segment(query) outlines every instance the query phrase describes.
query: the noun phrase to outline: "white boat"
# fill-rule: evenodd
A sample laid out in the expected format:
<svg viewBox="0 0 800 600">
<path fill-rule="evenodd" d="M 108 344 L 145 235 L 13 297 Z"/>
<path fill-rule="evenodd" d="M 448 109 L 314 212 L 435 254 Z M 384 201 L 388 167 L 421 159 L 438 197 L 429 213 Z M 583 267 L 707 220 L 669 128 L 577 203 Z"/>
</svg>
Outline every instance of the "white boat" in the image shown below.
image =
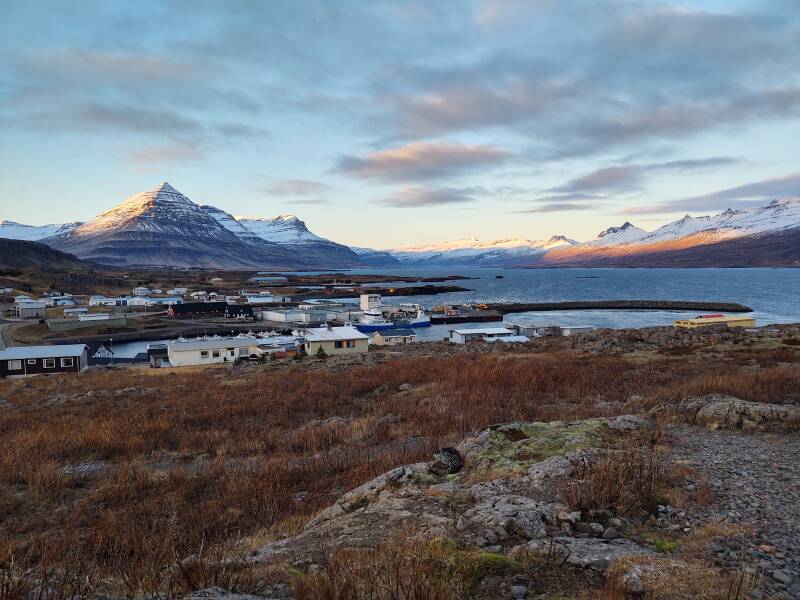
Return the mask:
<svg viewBox="0 0 800 600">
<path fill-rule="evenodd" d="M 364 310 L 356 326 L 358 330 L 363 332 L 370 331 L 376 331 L 394 328 L 395 324 L 385 318 L 380 307 L 375 307 Z"/>
<path fill-rule="evenodd" d="M 429 317 L 422 306 L 418 304 L 407 303 L 399 304 L 399 318 L 397 322 L 398 326 L 411 327 L 426 327 L 431 325 L 431 321 Z"/>
</svg>

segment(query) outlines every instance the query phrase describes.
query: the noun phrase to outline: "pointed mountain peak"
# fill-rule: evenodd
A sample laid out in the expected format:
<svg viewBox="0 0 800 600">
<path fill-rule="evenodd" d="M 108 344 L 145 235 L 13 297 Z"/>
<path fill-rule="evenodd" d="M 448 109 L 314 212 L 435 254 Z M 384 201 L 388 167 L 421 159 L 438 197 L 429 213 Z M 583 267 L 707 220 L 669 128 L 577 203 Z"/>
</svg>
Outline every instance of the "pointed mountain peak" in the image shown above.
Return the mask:
<svg viewBox="0 0 800 600">
<path fill-rule="evenodd" d="M 635 229 L 635 226 L 631 222 L 627 221 L 623 225 L 616 227 L 611 227 L 599 233 L 597 236 L 599 238 L 605 237 L 609 235 L 627 231 L 631 229 Z"/>
</svg>

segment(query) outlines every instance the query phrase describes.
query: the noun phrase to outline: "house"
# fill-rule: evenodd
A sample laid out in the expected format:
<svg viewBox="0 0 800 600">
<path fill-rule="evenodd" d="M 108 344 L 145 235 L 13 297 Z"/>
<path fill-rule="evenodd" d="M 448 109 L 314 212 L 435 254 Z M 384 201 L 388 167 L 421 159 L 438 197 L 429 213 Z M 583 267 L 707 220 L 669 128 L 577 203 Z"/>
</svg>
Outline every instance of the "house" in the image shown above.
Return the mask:
<svg viewBox="0 0 800 600">
<path fill-rule="evenodd" d="M 88 307 L 76 307 L 74 308 L 65 308 L 63 312 L 64 317 L 76 317 L 82 314 L 87 314 L 89 310 Z"/>
<path fill-rule="evenodd" d="M 367 353 L 369 337 L 352 326 L 342 326 L 340 327 L 324 327 L 308 330 L 304 337 L 304 346 L 306 354 L 314 356 L 321 350 L 328 355 L 360 353 Z"/>
<path fill-rule="evenodd" d="M 259 346 L 259 340 L 254 337 L 238 337 L 234 338 L 203 339 L 180 341 L 174 341 L 167 344 L 167 355 L 170 363 L 173 367 L 188 366 L 234 362 L 238 359 L 247 359 L 255 357 L 260 357 L 263 353 Z"/>
<path fill-rule="evenodd" d="M 378 346 L 391 345 L 399 345 L 413 343 L 417 342 L 417 335 L 412 329 L 392 329 L 388 330 L 378 331 L 374 332 L 370 339 L 371 343 Z"/>
<path fill-rule="evenodd" d="M 728 316 L 721 314 L 711 314 L 707 315 L 700 315 L 691 319 L 687 319 L 677 320 L 672 323 L 674 327 L 690 329 L 713 326 L 721 326 L 731 328 L 752 328 L 756 327 L 756 321 L 754 317 L 740 316 Z"/>
<path fill-rule="evenodd" d="M 133 288 L 132 293 L 135 296 L 145 296 L 149 295 L 151 292 L 150 288 L 144 287 L 137 287 Z"/>
<path fill-rule="evenodd" d="M 478 340 L 488 342 L 500 341 L 509 342 L 526 342 L 530 340 L 525 336 L 516 335 L 514 331 L 506 328 L 475 328 L 473 329 L 457 329 L 449 331 L 449 341 L 452 343 L 464 344 L 469 342 Z"/>
<path fill-rule="evenodd" d="M 183 287 L 176 287 L 176 288 L 169 290 L 166 291 L 167 295 L 172 296 L 185 296 L 187 293 L 187 288 Z"/>
<path fill-rule="evenodd" d="M 150 291 L 150 294 L 160 295 L 163 294 L 163 290 L 158 288 L 157 288 Z"/>
<path fill-rule="evenodd" d="M 168 316 L 176 318 L 202 318 L 223 317 L 228 304 L 225 302 L 193 302 L 189 303 L 177 304 L 170 305 L 166 312 Z"/>
<path fill-rule="evenodd" d="M 73 306 L 77 304 L 76 300 L 70 295 L 50 295 L 43 299 L 48 307 L 67 306 Z"/>
<path fill-rule="evenodd" d="M 197 291 L 190 294 L 190 297 L 197 300 L 203 300 L 208 297 L 208 292 L 204 291 Z"/>
<path fill-rule="evenodd" d="M 51 373 L 81 372 L 88 367 L 88 347 L 83 344 L 74 344 L 72 345 L 29 346 L 19 347 L 11 347 L 0 352 L 0 377 L 20 377 Z"/>
<path fill-rule="evenodd" d="M 30 296 L 22 294 L 23 295 L 18 295 L 14 297 L 14 301 L 15 303 L 28 302 L 33 300 L 34 299 Z"/>
<path fill-rule="evenodd" d="M 41 319 L 46 317 L 46 303 L 43 301 L 24 301 L 16 303 L 13 309 L 13 313 L 17 318 L 26 319 Z"/>
<path fill-rule="evenodd" d="M 255 317 L 252 306 L 248 305 L 227 304 L 224 311 L 224 316 L 225 318 L 241 320 L 255 320 Z"/>
</svg>

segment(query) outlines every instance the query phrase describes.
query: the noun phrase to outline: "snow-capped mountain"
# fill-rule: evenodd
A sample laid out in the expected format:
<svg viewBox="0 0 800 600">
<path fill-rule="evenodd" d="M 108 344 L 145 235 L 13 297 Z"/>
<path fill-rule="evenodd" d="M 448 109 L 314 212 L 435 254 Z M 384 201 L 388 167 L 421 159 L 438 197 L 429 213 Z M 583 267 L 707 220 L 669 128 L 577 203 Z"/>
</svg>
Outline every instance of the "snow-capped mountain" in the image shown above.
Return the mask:
<svg viewBox="0 0 800 600">
<path fill-rule="evenodd" d="M 458 240 L 428 245 L 399 248 L 387 251 L 404 265 L 413 266 L 625 266 L 649 265 L 667 266 L 675 264 L 690 266 L 715 265 L 737 266 L 753 264 L 800 264 L 800 199 L 774 200 L 765 206 L 737 210 L 729 209 L 717 215 L 693 218 L 689 215 L 649 232 L 628 222 L 602 231 L 593 239 L 580 243 L 562 236 L 556 236 L 544 241 L 513 239 L 484 242 L 474 239 Z"/>
<path fill-rule="evenodd" d="M 363 262 L 350 248 L 319 236 L 311 232 L 303 221 L 293 215 L 283 215 L 273 218 L 235 217 L 219 209 L 203 205 L 203 210 L 229 231 L 248 244 L 261 245 L 277 245 L 293 254 L 319 265 L 325 264 L 342 267 L 347 266 L 361 266 Z"/>
<path fill-rule="evenodd" d="M 688 215 L 650 232 L 639 229 L 629 223 L 603 232 L 595 239 L 571 248 L 552 251 L 541 257 L 544 265 L 575 266 L 587 265 L 598 266 L 668 266 L 673 265 L 696 266 L 738 266 L 772 264 L 800 264 L 800 199 L 773 200 L 765 206 L 737 210 L 729 209 L 719 214 L 696 217 Z"/>
<path fill-rule="evenodd" d="M 599 233 L 595 239 L 587 242 L 587 244 L 598 246 L 617 244 L 640 238 L 648 233 L 646 230 L 636 227 L 631 222 L 626 222 L 618 227 L 611 227 Z"/>
<path fill-rule="evenodd" d="M 76 222 L 61 224 L 50 224 L 38 226 L 34 226 L 22 224 L 6 220 L 0 220 L 0 238 L 12 239 L 30 241 L 36 241 L 59 234 L 67 233 L 71 231 L 82 223 Z"/>
<path fill-rule="evenodd" d="M 310 234 L 300 220 L 294 227 L 306 229 L 306 243 L 301 251 L 294 243 L 273 241 L 249 229 L 241 222 L 225 212 L 210 206 L 201 207 L 165 182 L 154 189 L 134 194 L 113 208 L 68 231 L 63 231 L 41 240 L 54 248 L 72 253 L 80 258 L 101 264 L 240 269 L 267 268 L 318 268 L 326 266 L 361 266 L 358 257 L 348 248 Z"/>
<path fill-rule="evenodd" d="M 544 240 L 533 240 L 514 238 L 486 242 L 475 239 L 465 239 L 427 245 L 400 248 L 390 251 L 391 255 L 398 259 L 401 263 L 411 265 L 512 266 L 527 263 L 554 248 L 575 245 L 579 243 L 560 235 Z"/>
</svg>

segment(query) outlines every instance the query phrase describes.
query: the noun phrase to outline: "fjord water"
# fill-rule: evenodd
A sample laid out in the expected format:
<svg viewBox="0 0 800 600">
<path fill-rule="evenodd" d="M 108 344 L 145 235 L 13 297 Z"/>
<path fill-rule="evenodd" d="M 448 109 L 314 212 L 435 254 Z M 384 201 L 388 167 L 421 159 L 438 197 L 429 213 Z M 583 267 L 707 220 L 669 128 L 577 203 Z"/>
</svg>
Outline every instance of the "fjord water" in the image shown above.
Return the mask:
<svg viewBox="0 0 800 600">
<path fill-rule="evenodd" d="M 592 269 L 430 269 L 409 267 L 396 269 L 373 268 L 343 271 L 347 274 L 374 274 L 421 277 L 439 277 L 449 275 L 463 275 L 474 279 L 451 282 L 472 290 L 467 292 L 448 293 L 431 296 L 406 296 L 384 297 L 385 303 L 417 302 L 429 308 L 444 303 L 505 302 L 548 302 L 586 300 L 660 300 L 737 302 L 753 308 L 758 325 L 800 322 L 800 269 L 783 268 L 627 269 L 602 268 Z M 521 324 L 593 325 L 597 327 L 624 328 L 670 325 L 674 319 L 695 317 L 697 312 L 669 311 L 574 310 L 517 313 L 508 315 L 505 322 Z M 500 323 L 455 324 L 416 329 L 419 341 L 443 340 L 451 329 L 496 326 Z M 117 357 L 131 357 L 146 350 L 148 342 L 131 342 L 114 346 Z M 394 287 L 418 285 L 414 283 L 395 282 Z"/>
<path fill-rule="evenodd" d="M 417 302 L 429 307 L 440 303 L 479 302 L 545 302 L 595 300 L 660 300 L 737 302 L 753 308 L 758 325 L 794 322 L 800 322 L 800 269 L 786 268 L 621 269 L 609 268 L 579 269 L 433 269 L 403 268 L 379 271 L 385 275 L 437 277 L 452 274 L 464 275 L 475 279 L 453 282 L 472 291 L 428 296 L 385 298 L 386 303 Z M 668 325 L 675 319 L 697 316 L 695 312 L 667 311 L 582 310 L 531 312 L 507 315 L 507 322 L 527 324 L 593 325 L 599 327 L 623 328 Z M 432 326 L 428 332 L 419 331 L 420 339 L 439 339 L 455 326 Z M 377 273 L 376 269 L 351 270 L 347 273 Z"/>
</svg>

